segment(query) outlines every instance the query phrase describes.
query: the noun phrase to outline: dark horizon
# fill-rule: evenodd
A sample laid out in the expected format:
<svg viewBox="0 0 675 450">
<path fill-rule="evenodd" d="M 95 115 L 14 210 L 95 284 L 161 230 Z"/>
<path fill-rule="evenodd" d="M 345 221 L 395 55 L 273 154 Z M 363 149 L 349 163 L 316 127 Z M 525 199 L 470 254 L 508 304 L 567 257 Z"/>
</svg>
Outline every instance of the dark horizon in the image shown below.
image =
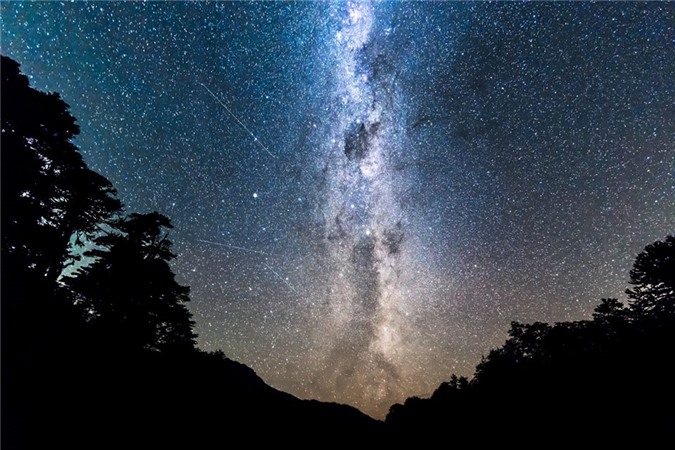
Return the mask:
<svg viewBox="0 0 675 450">
<path fill-rule="evenodd" d="M 675 3 L 320 3 L 178 2 L 156 3 L 9 3 L 3 4 L 1 53 L 17 61 L 35 89 L 60 93 L 82 130 L 74 140 L 89 167 L 111 181 L 129 212 L 165 214 L 172 222 L 171 238 L 177 258 L 170 263 L 180 285 L 191 286 L 189 304 L 200 350 L 217 351 L 254 369 L 270 385 L 296 396 L 349 404 L 381 420 L 394 402 L 431 394 L 453 374 L 470 377 L 482 357 L 505 342 L 511 321 L 552 323 L 590 319 L 602 297 L 624 300 L 633 260 L 649 244 L 672 234 L 675 215 L 675 29 Z"/>
</svg>

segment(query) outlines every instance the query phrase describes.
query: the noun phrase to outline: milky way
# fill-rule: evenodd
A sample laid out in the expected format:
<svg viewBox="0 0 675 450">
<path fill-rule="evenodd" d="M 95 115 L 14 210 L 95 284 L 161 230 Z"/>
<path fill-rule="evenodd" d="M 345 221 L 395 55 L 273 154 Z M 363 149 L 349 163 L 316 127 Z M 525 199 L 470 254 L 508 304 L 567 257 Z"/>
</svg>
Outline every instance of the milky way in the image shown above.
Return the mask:
<svg viewBox="0 0 675 450">
<path fill-rule="evenodd" d="M 191 302 L 201 349 L 218 350 L 252 367 L 267 383 L 301 397 L 349 403 L 376 417 L 384 417 L 390 405 L 413 395 L 427 395 L 451 374 L 470 375 L 483 354 L 504 341 L 510 321 L 558 321 L 588 318 L 601 297 L 622 297 L 632 259 L 646 245 L 675 231 L 675 3 L 597 3 L 337 2 L 333 3 L 163 2 L 15 2 L 2 6 L 2 52 L 17 60 L 36 88 L 61 92 L 83 130 L 76 141 L 90 166 L 112 180 L 130 211 L 157 210 L 170 216 L 176 226 L 171 235 L 178 255 L 174 268 L 180 281 L 192 287 Z"/>
<path fill-rule="evenodd" d="M 400 151 L 399 136 L 403 131 L 393 109 L 395 76 L 379 59 L 373 5 L 349 3 L 334 37 L 334 67 L 335 87 L 332 93 L 335 119 L 324 129 L 319 161 L 325 174 L 319 218 L 325 233 L 326 258 L 331 264 L 330 273 L 338 276 L 328 282 L 330 288 L 326 295 L 326 311 L 321 311 L 321 330 L 332 330 L 326 346 L 329 350 L 320 371 L 318 383 L 323 390 L 342 393 L 359 392 L 359 396 L 351 400 L 365 405 L 390 401 L 392 394 L 401 395 L 400 384 L 402 357 L 410 342 L 405 340 L 405 294 L 401 293 L 400 274 L 408 257 L 405 242 L 404 215 L 398 204 L 400 177 L 394 168 Z"/>
</svg>

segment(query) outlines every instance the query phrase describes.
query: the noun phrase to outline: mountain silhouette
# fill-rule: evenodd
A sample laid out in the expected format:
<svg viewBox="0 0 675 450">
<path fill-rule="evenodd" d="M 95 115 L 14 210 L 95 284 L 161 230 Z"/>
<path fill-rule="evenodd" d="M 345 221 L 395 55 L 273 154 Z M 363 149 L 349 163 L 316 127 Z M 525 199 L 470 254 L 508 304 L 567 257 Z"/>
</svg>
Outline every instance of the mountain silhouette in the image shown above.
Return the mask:
<svg viewBox="0 0 675 450">
<path fill-rule="evenodd" d="M 312 400 L 302 400 L 268 386 L 248 367 L 217 354 L 197 352 L 180 356 L 149 352 L 141 352 L 131 355 L 94 355 L 89 358 L 66 361 L 53 355 L 32 362 L 32 375 L 12 385 L 12 399 L 3 398 L 3 448 L 207 448 L 231 446 L 235 443 L 256 446 L 284 443 L 310 445 L 314 436 L 330 437 L 330 442 L 345 445 L 359 435 L 359 442 L 374 442 L 382 440 L 384 424 L 349 406 Z"/>
</svg>

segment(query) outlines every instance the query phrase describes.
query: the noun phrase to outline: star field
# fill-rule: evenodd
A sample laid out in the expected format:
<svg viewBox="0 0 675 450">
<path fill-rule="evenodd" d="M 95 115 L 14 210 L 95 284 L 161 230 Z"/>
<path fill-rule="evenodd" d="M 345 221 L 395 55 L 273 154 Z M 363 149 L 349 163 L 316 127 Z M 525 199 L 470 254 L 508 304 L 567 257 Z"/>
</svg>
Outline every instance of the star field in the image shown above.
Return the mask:
<svg viewBox="0 0 675 450">
<path fill-rule="evenodd" d="M 192 288 L 191 302 L 201 349 L 222 349 L 227 356 L 251 366 L 267 383 L 298 396 L 351 404 L 376 417 L 384 417 L 390 405 L 413 395 L 427 395 L 452 374 L 470 375 L 483 354 L 504 342 L 510 321 L 560 321 L 588 318 L 601 297 L 623 297 L 632 260 L 643 247 L 675 230 L 675 3 L 419 3 L 75 2 L 3 3 L 1 52 L 17 60 L 36 88 L 62 93 L 82 129 L 76 141 L 91 168 L 110 178 L 130 211 L 159 211 L 173 218 L 177 278 Z"/>
</svg>

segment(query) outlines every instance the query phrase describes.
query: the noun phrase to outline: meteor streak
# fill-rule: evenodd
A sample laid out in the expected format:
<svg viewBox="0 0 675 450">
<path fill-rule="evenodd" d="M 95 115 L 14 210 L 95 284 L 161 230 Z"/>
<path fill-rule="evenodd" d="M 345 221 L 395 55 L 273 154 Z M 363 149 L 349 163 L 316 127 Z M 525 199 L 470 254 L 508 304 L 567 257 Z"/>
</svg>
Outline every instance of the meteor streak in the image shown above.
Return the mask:
<svg viewBox="0 0 675 450">
<path fill-rule="evenodd" d="M 269 256 L 269 254 L 265 252 L 257 250 L 245 248 L 243 247 L 216 242 L 206 240 L 198 239 L 196 240 L 199 242 L 206 243 L 208 244 L 215 245 L 228 248 L 235 249 L 248 252 Z"/>
<path fill-rule="evenodd" d="M 223 247 L 239 250 L 247 252 L 255 253 L 267 256 L 271 255 L 262 251 L 250 249 L 238 246 L 230 245 L 222 243 L 205 240 L 201 239 L 197 239 L 198 242 L 200 242 Z M 262 265 L 271 272 L 278 278 L 293 292 L 297 295 L 301 294 L 289 283 L 287 279 L 283 277 L 268 264 L 263 261 Z"/>
<path fill-rule="evenodd" d="M 290 290 L 294 292 L 297 296 L 299 293 L 288 281 L 288 280 L 282 277 L 271 267 L 267 264 L 263 262 L 263 265 L 268 269 L 282 281 L 288 286 Z"/>
<path fill-rule="evenodd" d="M 241 126 L 245 130 L 251 135 L 256 143 L 272 157 L 276 158 L 277 156 L 270 152 L 269 150 L 255 135 L 228 107 L 222 100 L 218 97 L 204 84 L 200 82 L 200 83 L 219 104 L 223 106 L 226 110 Z"/>
</svg>

